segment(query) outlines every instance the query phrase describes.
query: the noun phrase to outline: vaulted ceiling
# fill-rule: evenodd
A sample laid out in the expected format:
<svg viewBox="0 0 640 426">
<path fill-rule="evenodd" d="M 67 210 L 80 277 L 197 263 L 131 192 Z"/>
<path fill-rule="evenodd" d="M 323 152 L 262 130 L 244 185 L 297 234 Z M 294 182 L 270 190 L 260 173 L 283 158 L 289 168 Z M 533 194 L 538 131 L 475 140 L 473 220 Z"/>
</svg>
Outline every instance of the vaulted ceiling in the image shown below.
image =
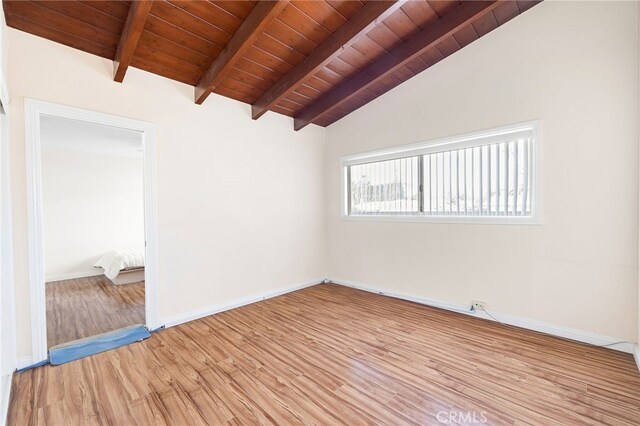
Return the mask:
<svg viewBox="0 0 640 426">
<path fill-rule="evenodd" d="M 296 131 L 311 123 L 323 126 L 331 124 L 534 6 L 539 1 L 430 1 L 420 0 L 398 1 L 311 0 L 293 1 L 101 1 L 37 1 L 3 0 L 7 25 L 114 61 L 114 81 L 123 82 L 128 66 L 134 67 L 194 86 L 194 102 L 203 103 L 211 92 L 251 104 L 253 118 L 257 119 L 269 110 L 293 117 Z"/>
</svg>

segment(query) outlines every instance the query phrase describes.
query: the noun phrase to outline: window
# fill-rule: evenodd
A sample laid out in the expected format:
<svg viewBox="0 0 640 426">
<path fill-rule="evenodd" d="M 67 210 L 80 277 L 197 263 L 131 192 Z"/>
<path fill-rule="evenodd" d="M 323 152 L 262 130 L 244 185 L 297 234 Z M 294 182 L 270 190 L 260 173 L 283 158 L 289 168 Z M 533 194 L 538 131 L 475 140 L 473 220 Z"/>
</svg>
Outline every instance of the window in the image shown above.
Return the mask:
<svg viewBox="0 0 640 426">
<path fill-rule="evenodd" d="M 537 122 L 520 125 L 376 152 L 342 158 L 344 195 L 342 206 L 346 218 L 437 221 L 535 223 L 537 219 Z"/>
</svg>

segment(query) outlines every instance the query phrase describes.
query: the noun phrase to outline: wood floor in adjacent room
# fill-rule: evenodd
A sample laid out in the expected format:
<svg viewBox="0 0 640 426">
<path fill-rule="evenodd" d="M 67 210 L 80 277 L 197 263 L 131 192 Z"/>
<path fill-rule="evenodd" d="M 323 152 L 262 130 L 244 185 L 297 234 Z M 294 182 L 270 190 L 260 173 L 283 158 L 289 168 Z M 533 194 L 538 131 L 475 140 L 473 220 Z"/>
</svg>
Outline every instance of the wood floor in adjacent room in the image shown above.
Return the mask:
<svg viewBox="0 0 640 426">
<path fill-rule="evenodd" d="M 132 325 L 145 323 L 145 291 L 144 282 L 121 285 L 116 286 L 104 276 L 95 276 L 82 278 L 51 282 L 46 284 L 47 328 L 47 338 L 49 347 L 75 340 L 96 335 Z"/>
<path fill-rule="evenodd" d="M 637 425 L 640 418 L 640 375 L 631 355 L 502 325 L 463 315 L 334 285 L 316 286 L 157 332 L 148 340 L 60 366 L 45 366 L 14 375 L 8 425 L 46 424 L 51 425 L 88 424 L 150 425 L 155 424 L 193 425 L 204 424 L 347 424 L 437 424 L 439 420 L 452 424 L 486 420 L 489 424 Z"/>
</svg>

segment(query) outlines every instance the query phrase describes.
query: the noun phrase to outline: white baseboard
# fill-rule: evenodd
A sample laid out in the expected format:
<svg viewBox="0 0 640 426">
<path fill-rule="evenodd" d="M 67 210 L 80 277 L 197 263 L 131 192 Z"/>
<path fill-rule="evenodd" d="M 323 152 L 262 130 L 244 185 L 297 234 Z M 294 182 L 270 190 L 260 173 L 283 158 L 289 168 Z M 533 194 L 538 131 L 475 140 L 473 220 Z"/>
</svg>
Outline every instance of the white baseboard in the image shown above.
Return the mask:
<svg viewBox="0 0 640 426">
<path fill-rule="evenodd" d="M 64 274 L 58 275 L 49 276 L 45 277 L 45 282 L 52 282 L 73 279 L 89 277 L 103 275 L 105 270 L 97 268 L 95 268 L 89 271 L 83 271 Z"/>
<path fill-rule="evenodd" d="M 634 343 L 628 342 L 614 344 L 617 342 L 624 341 L 626 339 L 599 335 L 584 331 L 555 325 L 511 315 L 497 313 L 490 311 L 491 315 L 503 323 L 552 335 L 590 344 L 599 346 L 606 345 L 611 349 L 629 353 L 634 353 Z M 496 321 L 484 312 L 480 311 L 471 311 L 469 306 L 456 305 L 410 295 L 389 291 L 379 287 L 340 278 L 329 278 L 329 282 L 365 291 L 414 302 L 461 313 L 468 315 L 493 321 Z M 636 355 L 636 362 L 638 362 L 640 355 Z"/>
<path fill-rule="evenodd" d="M 634 345 L 634 349 L 633 353 L 635 361 L 639 371 L 640 371 L 640 343 L 638 343 Z"/>
<path fill-rule="evenodd" d="M 7 417 L 10 398 L 12 378 L 12 374 L 8 375 L 0 378 L 0 426 L 5 426 L 6 424 Z"/>
<path fill-rule="evenodd" d="M 161 322 L 167 328 L 218 313 L 243 306 L 275 297 L 298 290 L 322 283 L 325 278 L 319 278 L 301 284 L 297 284 L 292 286 L 266 292 L 260 294 L 234 300 L 227 303 L 205 307 L 179 314 L 173 315 L 163 319 Z"/>
</svg>

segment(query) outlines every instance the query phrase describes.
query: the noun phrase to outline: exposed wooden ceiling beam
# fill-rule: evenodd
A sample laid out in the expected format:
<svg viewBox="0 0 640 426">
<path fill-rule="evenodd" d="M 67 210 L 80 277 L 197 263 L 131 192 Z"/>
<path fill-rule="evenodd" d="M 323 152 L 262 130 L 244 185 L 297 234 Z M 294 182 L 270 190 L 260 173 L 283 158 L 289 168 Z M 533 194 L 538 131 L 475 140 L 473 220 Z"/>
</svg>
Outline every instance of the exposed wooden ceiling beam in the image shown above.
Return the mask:
<svg viewBox="0 0 640 426">
<path fill-rule="evenodd" d="M 378 81 L 409 62 L 459 29 L 469 21 L 490 12 L 499 5 L 501 1 L 467 1 L 456 7 L 393 50 L 382 57 L 348 80 L 331 90 L 301 112 L 294 120 L 294 130 L 300 130 L 324 114 L 332 110 L 348 100 L 354 97 Z"/>
<path fill-rule="evenodd" d="M 195 102 L 200 105 L 215 88 L 222 81 L 237 62 L 253 44 L 257 37 L 259 37 L 266 27 L 287 5 L 289 1 L 258 1 L 250 13 L 235 33 L 227 45 L 210 66 L 200 79 L 195 89 Z"/>
<path fill-rule="evenodd" d="M 151 0 L 135 0 L 131 2 L 128 13 L 113 62 L 114 78 L 115 82 L 122 82 L 128 67 L 131 61 L 153 3 Z"/>
<path fill-rule="evenodd" d="M 256 120 L 260 117 L 289 93 L 302 81 L 322 68 L 344 50 L 345 46 L 350 44 L 362 35 L 366 33 L 400 7 L 406 1 L 375 1 L 367 3 L 350 19 L 345 23 L 323 43 L 315 49 L 287 74 L 279 80 L 252 105 L 252 118 Z"/>
</svg>

